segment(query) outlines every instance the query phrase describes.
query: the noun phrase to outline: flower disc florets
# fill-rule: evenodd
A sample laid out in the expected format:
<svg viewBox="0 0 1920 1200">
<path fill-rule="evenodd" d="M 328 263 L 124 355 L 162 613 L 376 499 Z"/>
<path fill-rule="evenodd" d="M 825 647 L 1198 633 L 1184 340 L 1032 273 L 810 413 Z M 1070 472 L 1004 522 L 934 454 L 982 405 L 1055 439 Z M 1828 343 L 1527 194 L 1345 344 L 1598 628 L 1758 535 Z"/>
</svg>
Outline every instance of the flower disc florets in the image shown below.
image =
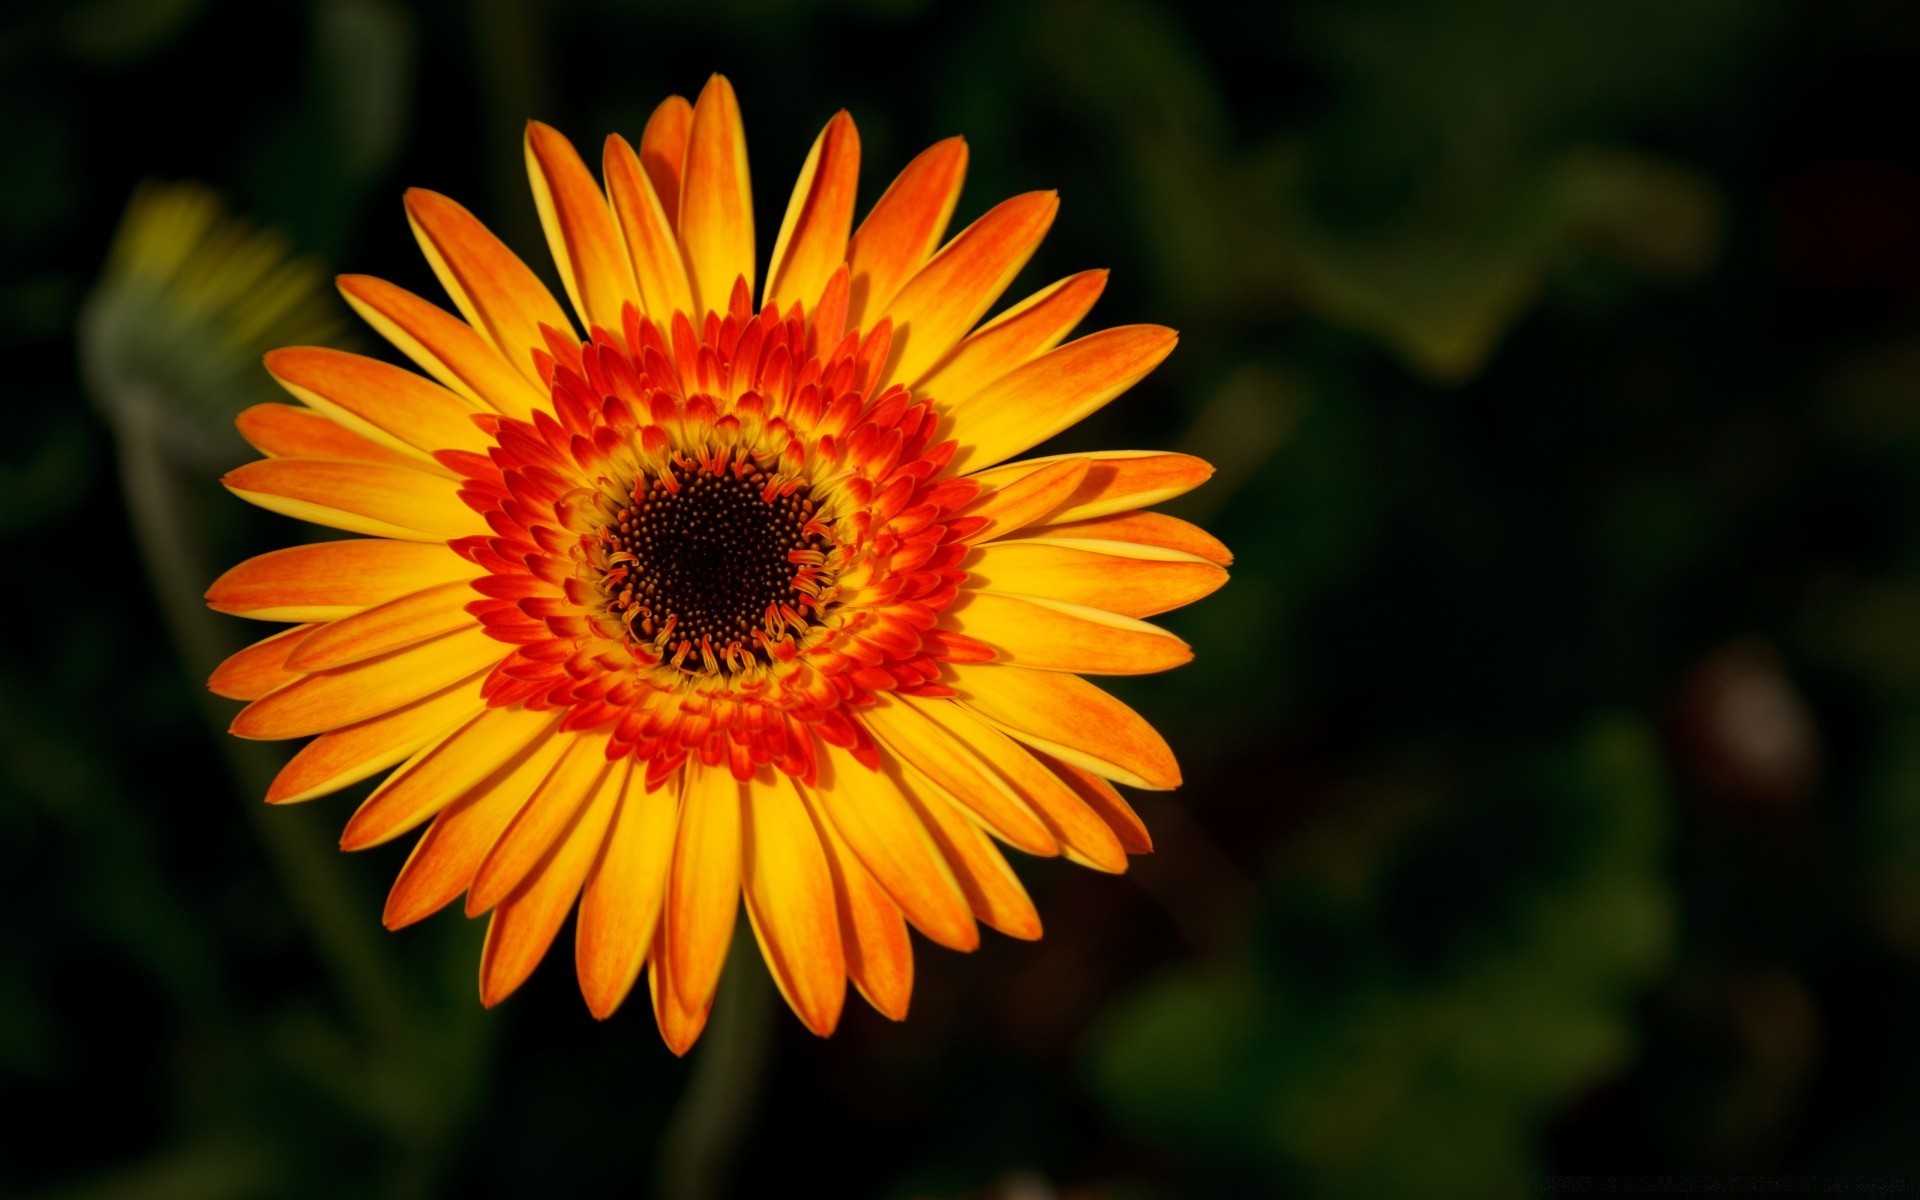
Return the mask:
<svg viewBox="0 0 1920 1200">
<path fill-rule="evenodd" d="M 550 331 L 538 362 L 555 411 L 479 419 L 496 441 L 489 453 L 443 452 L 440 461 L 466 478 L 461 497 L 488 520 L 494 536 L 459 539 L 453 547 L 489 573 L 473 584 L 484 597 L 468 607 L 494 637 L 513 646 L 482 689 L 489 704 L 566 709 L 565 726 L 580 730 L 614 726 L 607 753 L 645 760 L 650 782 L 665 779 L 691 756 L 749 778 L 760 763 L 811 780 L 816 736 L 872 760 L 870 736 L 850 714 L 884 692 L 937 697 L 940 659 L 976 656 L 966 639 L 933 628 L 964 578 L 965 537 L 985 522 L 953 515 L 979 492 L 972 480 L 935 478 L 954 453 L 930 405 L 898 386 L 873 391 L 892 344 L 889 325 L 836 334 L 845 297 L 829 294 L 809 324 L 798 307 L 753 312 L 743 283 L 724 317 L 710 313 L 698 335 L 683 314 L 664 331 L 629 307 L 619 336 L 598 327 L 582 347 Z"/>
</svg>

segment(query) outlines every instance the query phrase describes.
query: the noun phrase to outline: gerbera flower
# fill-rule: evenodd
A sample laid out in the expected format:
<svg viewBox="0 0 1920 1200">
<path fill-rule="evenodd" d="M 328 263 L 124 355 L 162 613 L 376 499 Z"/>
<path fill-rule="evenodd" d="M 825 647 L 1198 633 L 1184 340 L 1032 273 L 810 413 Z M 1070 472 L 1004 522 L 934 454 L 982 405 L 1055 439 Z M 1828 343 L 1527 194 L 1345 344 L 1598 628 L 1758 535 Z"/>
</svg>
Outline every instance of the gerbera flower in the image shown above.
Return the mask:
<svg viewBox="0 0 1920 1200">
<path fill-rule="evenodd" d="M 294 625 L 224 663 L 210 686 L 248 704 L 231 728 L 248 739 L 317 736 L 280 773 L 268 801 L 305 801 L 397 766 L 349 821 L 342 845 L 361 850 L 426 826 L 390 894 L 384 921 L 398 929 L 464 896 L 468 915 L 491 914 L 479 975 L 482 1002 L 496 1004 L 528 976 L 577 902 L 575 961 L 587 1005 L 602 1018 L 620 1006 L 644 967 L 664 1040 L 683 1053 L 704 1025 L 741 904 L 781 993 L 810 1030 L 832 1031 L 849 981 L 884 1015 L 904 1017 L 913 980 L 908 924 L 944 947 L 973 949 L 980 922 L 1022 939 L 1040 935 L 1040 918 L 995 842 L 1116 872 L 1151 842 L 1114 784 L 1171 789 L 1180 773 L 1164 740 L 1132 710 L 1079 675 L 1160 672 L 1191 657 L 1184 642 L 1141 619 L 1202 597 L 1225 581 L 1226 550 L 1198 528 L 1146 508 L 1198 485 L 1211 468 L 1185 455 L 1130 451 L 1011 460 L 1118 396 L 1170 353 L 1176 335 L 1155 325 L 1111 329 L 1061 344 L 1103 289 L 1104 271 L 1064 278 L 976 328 L 1048 231 L 1058 198 L 1034 192 L 1001 203 L 943 245 L 968 153 L 956 137 L 910 162 L 850 236 L 860 144 L 851 118 L 835 115 L 807 155 L 758 293 L 746 147 L 733 88 L 716 75 L 693 104 L 671 97 L 653 113 L 637 150 L 618 135 L 605 142 L 601 187 L 567 139 L 536 122 L 525 139 L 532 189 L 577 326 L 526 266 L 456 201 L 415 189 L 405 207 L 422 249 L 464 320 L 378 278 L 340 280 L 351 306 L 432 378 L 330 349 L 292 348 L 268 355 L 268 369 L 300 403 L 251 408 L 238 423 L 266 457 L 226 476 L 231 491 L 265 508 L 365 537 L 296 546 L 241 563 L 208 592 L 217 610 Z"/>
</svg>

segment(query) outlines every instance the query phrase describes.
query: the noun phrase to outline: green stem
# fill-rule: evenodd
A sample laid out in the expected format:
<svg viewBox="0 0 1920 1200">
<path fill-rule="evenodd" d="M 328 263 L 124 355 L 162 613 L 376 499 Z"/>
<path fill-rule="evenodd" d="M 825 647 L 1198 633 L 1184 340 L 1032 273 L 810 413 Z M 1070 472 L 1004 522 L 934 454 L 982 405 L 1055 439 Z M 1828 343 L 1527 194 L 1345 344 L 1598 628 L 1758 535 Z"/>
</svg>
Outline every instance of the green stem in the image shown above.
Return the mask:
<svg viewBox="0 0 1920 1200">
<path fill-rule="evenodd" d="M 399 1039 L 405 1030 L 405 1000 L 372 930 L 374 924 L 360 909 L 324 832 L 310 813 L 268 808 L 259 801 L 279 768 L 282 756 L 264 744 L 221 735 L 218 741 L 235 783 L 248 801 L 243 808 L 281 877 L 290 901 L 365 1031 L 382 1040 Z M 145 397 L 130 397 L 118 409 L 117 438 L 120 475 L 131 526 L 181 661 L 198 678 L 204 678 L 235 646 L 217 618 L 203 605 L 203 589 L 213 576 L 171 464 L 157 441 Z M 198 686 L 203 713 L 213 728 L 222 729 L 229 719 L 219 699 Z"/>
<path fill-rule="evenodd" d="M 724 1193 L 740 1139 L 748 1126 L 764 1075 L 771 1032 L 771 989 L 751 934 L 743 929 L 733 943 L 715 1002 L 712 1021 L 699 1046 L 685 1091 L 662 1137 L 660 1191 L 663 1200 L 713 1200 Z"/>
</svg>

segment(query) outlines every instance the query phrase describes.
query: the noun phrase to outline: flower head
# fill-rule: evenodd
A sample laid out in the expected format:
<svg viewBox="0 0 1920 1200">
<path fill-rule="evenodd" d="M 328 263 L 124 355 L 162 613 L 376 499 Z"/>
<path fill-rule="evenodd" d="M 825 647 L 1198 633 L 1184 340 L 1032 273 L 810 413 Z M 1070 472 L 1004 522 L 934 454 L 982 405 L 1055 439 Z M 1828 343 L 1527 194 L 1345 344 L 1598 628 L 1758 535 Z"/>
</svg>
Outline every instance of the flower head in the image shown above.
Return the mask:
<svg viewBox="0 0 1920 1200">
<path fill-rule="evenodd" d="M 229 461 L 240 448 L 232 429 L 233 416 L 274 390 L 258 369 L 259 354 L 288 340 L 332 341 L 343 323 L 318 263 L 293 256 L 285 236 L 232 217 L 216 194 L 197 184 L 148 182 L 136 189 L 112 245 L 102 278 L 83 309 L 80 322 L 81 364 L 92 396 L 124 434 L 158 437 L 172 454 L 199 463 Z"/>
<path fill-rule="evenodd" d="M 366 537 L 296 546 L 241 563 L 208 592 L 218 610 L 295 625 L 226 662 L 211 686 L 249 704 L 232 726 L 244 738 L 316 737 L 283 770 L 267 799 L 305 801 L 395 767 L 349 822 L 342 844 L 357 850 L 426 826 L 390 895 L 385 921 L 401 927 L 464 897 L 468 915 L 492 914 L 481 965 L 481 999 L 494 1004 L 526 979 L 577 904 L 575 963 L 589 1008 L 609 1016 L 646 969 L 661 1033 L 681 1053 L 703 1027 L 741 903 L 783 996 L 815 1033 L 834 1029 L 849 980 L 882 1013 L 903 1017 L 913 981 L 908 925 L 946 947 L 972 949 L 980 924 L 1037 938 L 1040 919 L 995 842 L 1119 872 L 1149 838 L 1112 783 L 1167 789 L 1180 779 L 1168 746 L 1141 717 L 1078 675 L 1159 672 L 1191 657 L 1184 642 L 1139 619 L 1190 602 L 1224 582 L 1225 548 L 1197 528 L 1146 508 L 1201 483 L 1211 469 L 1189 456 L 1132 451 L 1008 461 L 1104 404 L 1158 365 L 1175 343 L 1162 327 L 1115 328 L 1061 344 L 1103 289 L 1103 271 L 1070 276 L 978 325 L 1035 249 L 1058 207 L 1047 192 L 1007 200 L 943 245 L 967 156 L 958 138 L 919 155 L 852 229 L 859 143 L 846 113 L 829 122 L 802 168 L 755 308 L 755 253 L 744 137 L 732 88 L 716 76 L 693 106 L 676 96 L 655 111 L 638 148 L 609 137 L 599 182 L 557 131 L 530 125 L 526 151 L 535 197 L 578 327 L 522 262 L 455 201 L 414 190 L 405 205 L 425 255 L 465 320 L 376 278 L 340 280 L 352 306 L 432 378 L 338 351 L 294 347 L 269 354 L 268 369 L 300 403 L 249 409 L 240 427 L 268 457 L 228 474 L 226 486 L 256 505 Z"/>
</svg>

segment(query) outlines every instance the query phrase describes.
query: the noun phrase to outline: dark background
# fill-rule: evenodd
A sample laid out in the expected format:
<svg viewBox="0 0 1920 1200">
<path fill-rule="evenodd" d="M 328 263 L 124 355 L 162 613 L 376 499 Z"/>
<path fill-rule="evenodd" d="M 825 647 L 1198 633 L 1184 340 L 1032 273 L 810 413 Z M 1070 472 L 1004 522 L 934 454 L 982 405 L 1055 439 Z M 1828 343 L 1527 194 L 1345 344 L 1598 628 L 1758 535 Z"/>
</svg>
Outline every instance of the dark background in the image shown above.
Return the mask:
<svg viewBox="0 0 1920 1200">
<path fill-rule="evenodd" d="M 703 0 L 699 3 L 90 0 L 0 20 L 0 914 L 0 1193 L 108 1198 L 607 1194 L 937 1197 L 1502 1196 L 1539 1191 L 1541 1173 L 1905 1173 L 1920 1148 L 1920 274 L 1920 8 L 1893 0 L 1371 0 L 1285 4 Z M 1220 464 L 1212 484 L 1173 506 L 1236 548 L 1235 581 L 1166 623 L 1196 646 L 1193 666 L 1118 689 L 1166 732 L 1188 770 L 1182 791 L 1138 798 L 1159 849 L 1118 880 L 1052 861 L 1019 863 L 1048 929 L 1037 945 L 993 937 L 972 957 L 920 945 L 912 1016 L 896 1027 L 855 1002 L 830 1042 L 771 1012 L 763 1055 L 712 1035 L 683 1063 L 662 1048 L 643 1000 L 598 1025 L 576 995 L 567 946 L 492 1014 L 474 994 L 480 928 L 450 913 L 394 936 L 376 918 L 403 846 L 342 858 L 331 849 L 353 797 L 268 811 L 201 691 L 207 650 L 262 631 L 183 618 L 141 565 L 127 473 L 152 437 L 119 395 L 149 371 L 183 500 L 163 515 L 211 567 L 286 541 L 293 527 L 220 493 L 231 412 L 265 395 L 251 343 L 129 334 L 170 327 L 157 307 L 77 339 L 76 324 L 126 290 L 100 270 L 131 192 L 144 179 L 202 181 L 316 263 L 434 291 L 397 201 L 415 183 L 464 199 L 551 279 L 521 168 L 521 122 L 543 117 L 590 149 L 718 69 L 735 81 L 747 117 L 763 255 L 810 139 L 838 106 L 852 110 L 864 138 L 863 208 L 914 151 L 958 131 L 974 148 L 957 226 L 1011 192 L 1058 186 L 1063 216 L 1013 296 L 1090 265 L 1115 269 L 1092 326 L 1156 320 L 1184 333 L 1171 361 L 1063 444 L 1183 448 Z M 244 383 L 168 391 L 165 379 L 228 355 Z"/>
</svg>

